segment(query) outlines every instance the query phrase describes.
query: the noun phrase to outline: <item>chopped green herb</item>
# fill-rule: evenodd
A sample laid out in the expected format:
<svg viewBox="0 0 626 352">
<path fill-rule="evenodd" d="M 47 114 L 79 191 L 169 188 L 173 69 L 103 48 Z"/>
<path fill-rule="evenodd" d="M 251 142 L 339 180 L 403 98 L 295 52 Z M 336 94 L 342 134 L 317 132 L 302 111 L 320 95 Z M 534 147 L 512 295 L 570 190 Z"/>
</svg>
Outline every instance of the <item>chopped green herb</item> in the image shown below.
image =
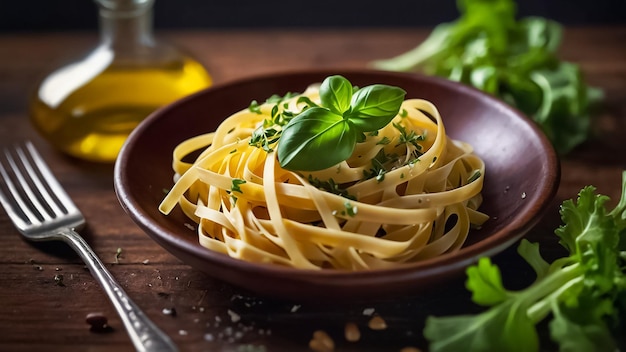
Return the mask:
<svg viewBox="0 0 626 352">
<path fill-rule="evenodd" d="M 351 202 L 347 201 L 344 204 L 345 209 L 345 213 L 349 216 L 352 217 L 356 216 L 358 210 L 356 205 L 353 205 Z"/>
<path fill-rule="evenodd" d="M 396 147 L 403 144 L 412 145 L 418 150 L 422 150 L 422 146 L 418 142 L 425 140 L 425 134 L 417 134 L 412 130 L 408 133 L 405 127 L 398 123 L 393 123 L 393 126 L 400 132 L 399 141 Z"/>
<path fill-rule="evenodd" d="M 336 194 L 341 196 L 353 200 L 357 200 L 354 196 L 349 194 L 346 189 L 340 187 L 332 178 L 328 180 L 324 181 L 314 178 L 311 174 L 308 177 L 308 182 L 315 187 L 319 189 L 324 190 L 331 193 Z"/>
<path fill-rule="evenodd" d="M 385 136 L 382 138 L 378 141 L 377 141 L 376 145 L 386 145 L 390 143 L 392 141 L 387 137 Z"/>
<path fill-rule="evenodd" d="M 279 109 L 278 105 L 274 105 L 272 108 L 271 113 L 271 117 L 274 122 L 277 118 L 279 113 Z"/>
<path fill-rule="evenodd" d="M 400 117 L 404 118 L 408 116 L 408 111 L 405 109 L 401 109 L 400 113 L 399 114 Z"/>
<path fill-rule="evenodd" d="M 367 170 L 363 170 L 363 180 L 374 178 L 379 182 L 383 182 L 385 173 L 392 168 L 393 165 L 398 162 L 399 157 L 395 154 L 386 154 L 382 148 L 371 161 L 372 167 Z"/>
<path fill-rule="evenodd" d="M 235 178 L 233 178 L 231 184 L 231 190 L 232 192 L 236 192 L 243 193 L 240 187 L 240 185 L 247 183 L 246 182 L 246 180 Z"/>
<path fill-rule="evenodd" d="M 289 92 L 282 96 L 275 94 L 269 97 L 266 101 L 266 103 L 273 104 L 271 103 L 278 104 L 286 100 L 293 98 L 293 97 L 298 95 L 298 93 Z"/>
<path fill-rule="evenodd" d="M 119 264 L 119 260 L 121 256 L 122 252 L 122 248 L 120 248 L 118 247 L 116 251 L 115 258 L 115 263 L 118 264 Z"/>
<path fill-rule="evenodd" d="M 376 179 L 379 183 L 383 181 L 384 180 L 386 171 L 382 169 L 379 169 L 379 171 L 377 175 L 376 174 Z"/>
<path fill-rule="evenodd" d="M 260 114 L 262 113 L 261 108 L 257 101 L 255 100 L 251 101 L 249 108 L 250 111 L 255 113 Z"/>
<path fill-rule="evenodd" d="M 475 170 L 470 176 L 467 181 L 468 184 L 471 183 L 476 180 L 481 176 L 481 174 L 480 170 Z"/>
<path fill-rule="evenodd" d="M 299 97 L 297 101 L 297 104 L 305 104 L 305 109 L 308 108 L 313 107 L 317 107 L 319 106 L 308 97 L 304 96 L 300 97 Z"/>
<path fill-rule="evenodd" d="M 272 145 L 278 141 L 280 137 L 280 130 L 275 128 L 265 128 L 264 126 L 260 126 L 253 132 L 249 144 L 258 148 L 261 148 L 267 152 L 273 151 Z"/>
<path fill-rule="evenodd" d="M 285 109 L 289 106 L 284 103 L 282 112 L 279 108 L 280 102 L 284 99 L 291 98 L 293 93 L 288 93 L 289 96 L 281 97 L 277 95 L 268 99 L 267 102 L 273 102 L 277 103 L 272 108 L 270 118 L 263 121 L 263 124 L 253 131 L 249 144 L 258 148 L 261 148 L 267 152 L 273 151 L 273 146 L 280 138 L 282 131 L 282 127 L 286 125 L 290 120 L 297 115 L 292 112 Z"/>
</svg>

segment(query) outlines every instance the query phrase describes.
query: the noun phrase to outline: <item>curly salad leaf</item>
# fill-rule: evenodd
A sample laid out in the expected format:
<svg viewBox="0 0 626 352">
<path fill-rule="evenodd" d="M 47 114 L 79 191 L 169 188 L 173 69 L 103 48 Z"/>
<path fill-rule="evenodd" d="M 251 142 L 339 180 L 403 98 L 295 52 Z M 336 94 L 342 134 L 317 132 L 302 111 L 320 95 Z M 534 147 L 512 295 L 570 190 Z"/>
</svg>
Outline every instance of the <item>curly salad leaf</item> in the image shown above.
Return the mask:
<svg viewBox="0 0 626 352">
<path fill-rule="evenodd" d="M 516 18 L 516 3 L 512 0 L 457 0 L 457 6 L 461 14 L 455 21 L 438 25 L 426 40 L 412 50 L 393 58 L 373 62 L 373 67 L 384 70 L 421 72 L 444 77 L 470 85 L 496 96 L 525 113 L 536 121 L 560 154 L 564 154 L 586 140 L 590 127 L 590 105 L 602 95 L 599 90 L 587 86 L 577 65 L 559 60 L 557 50 L 561 41 L 562 28 L 557 22 L 541 17 Z"/>
<path fill-rule="evenodd" d="M 507 290 L 503 285 L 499 268 L 486 257 L 481 258 L 477 264 L 468 268 L 466 286 L 472 293 L 472 299 L 475 303 L 491 308 L 477 315 L 442 317 L 431 317 L 427 319 L 424 335 L 430 342 L 430 351 L 538 351 L 540 346 L 536 325 L 551 316 L 549 326 L 551 339 L 559 345 L 561 351 L 617 351 L 617 345 L 612 333 L 612 329 L 626 310 L 626 170 L 622 175 L 622 193 L 620 203 L 609 213 L 604 206 L 609 197 L 596 194 L 594 186 L 587 186 L 580 191 L 576 202 L 567 199 L 562 205 L 560 211 L 563 224 L 555 232 L 570 255 L 548 263 L 540 256 L 539 246 L 523 239 L 517 251 L 533 268 L 537 276 L 536 281 L 526 288 L 518 291 Z"/>
</svg>

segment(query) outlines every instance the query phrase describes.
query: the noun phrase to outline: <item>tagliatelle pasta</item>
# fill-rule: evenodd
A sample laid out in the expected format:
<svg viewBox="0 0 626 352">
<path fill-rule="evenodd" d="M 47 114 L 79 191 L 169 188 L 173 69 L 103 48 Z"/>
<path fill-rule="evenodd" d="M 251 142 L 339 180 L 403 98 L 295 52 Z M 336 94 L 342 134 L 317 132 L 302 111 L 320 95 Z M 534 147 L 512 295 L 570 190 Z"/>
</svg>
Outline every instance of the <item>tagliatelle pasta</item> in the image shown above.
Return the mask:
<svg viewBox="0 0 626 352">
<path fill-rule="evenodd" d="M 365 140 L 357 145 L 350 158 L 328 169 L 310 172 L 295 172 L 281 168 L 274 150 L 249 143 L 255 131 L 279 111 L 298 113 L 303 109 L 302 96 L 319 103 L 319 86 L 311 86 L 301 95 L 259 105 L 257 109 L 245 109 L 225 119 L 215 131 L 185 140 L 176 147 L 173 154 L 174 185 L 160 205 L 160 211 L 167 215 L 178 205 L 186 215 L 196 223 L 200 244 L 208 249 L 247 261 L 268 263 L 305 269 L 319 269 L 330 268 L 352 270 L 384 268 L 422 260 L 458 250 L 462 247 L 472 226 L 479 226 L 488 218 L 478 210 L 485 171 L 484 163 L 467 143 L 450 139 L 446 134 L 441 116 L 433 103 L 419 99 L 406 99 L 392 122 L 375 133 L 368 133 Z M 196 151 L 202 151 L 192 164 L 183 159 Z"/>
</svg>

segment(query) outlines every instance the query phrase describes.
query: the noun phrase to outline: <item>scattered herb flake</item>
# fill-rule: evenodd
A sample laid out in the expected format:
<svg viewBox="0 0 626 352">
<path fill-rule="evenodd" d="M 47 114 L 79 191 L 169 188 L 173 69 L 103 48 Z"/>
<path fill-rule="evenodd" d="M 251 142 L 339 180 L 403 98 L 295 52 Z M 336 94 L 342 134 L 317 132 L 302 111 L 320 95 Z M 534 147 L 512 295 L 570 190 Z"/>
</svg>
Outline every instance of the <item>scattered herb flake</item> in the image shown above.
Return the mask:
<svg viewBox="0 0 626 352">
<path fill-rule="evenodd" d="M 357 206 L 348 201 L 347 200 L 344 204 L 345 212 L 348 216 L 352 217 L 356 216 L 356 215 L 358 211 Z"/>
<path fill-rule="evenodd" d="M 236 192 L 243 193 L 240 187 L 240 185 L 247 183 L 246 182 L 246 180 L 235 178 L 233 178 L 231 184 L 231 190 L 232 192 Z"/>
<path fill-rule="evenodd" d="M 392 141 L 386 136 L 385 136 L 382 138 L 378 141 L 377 141 L 376 145 L 386 145 L 390 143 Z"/>
<path fill-rule="evenodd" d="M 254 100 L 250 102 L 249 109 L 250 111 L 258 114 L 262 114 L 261 107 L 256 100 Z"/>
<path fill-rule="evenodd" d="M 399 141 L 396 146 L 399 146 L 403 144 L 412 145 L 417 150 L 422 150 L 422 146 L 418 142 L 425 140 L 425 134 L 418 134 L 413 130 L 407 131 L 405 127 L 398 123 L 393 123 L 393 126 L 400 132 Z"/>
<path fill-rule="evenodd" d="M 321 180 L 309 174 L 308 181 L 311 185 L 317 188 L 352 200 L 357 200 L 354 196 L 349 194 L 346 189 L 342 188 L 331 178 L 327 180 Z"/>
<path fill-rule="evenodd" d="M 481 174 L 480 170 L 475 170 L 470 176 L 467 181 L 468 184 L 471 183 L 479 178 L 480 178 Z"/>
<path fill-rule="evenodd" d="M 115 264 L 119 264 L 119 260 L 121 256 L 122 252 L 122 248 L 118 247 L 115 254 Z"/>
</svg>

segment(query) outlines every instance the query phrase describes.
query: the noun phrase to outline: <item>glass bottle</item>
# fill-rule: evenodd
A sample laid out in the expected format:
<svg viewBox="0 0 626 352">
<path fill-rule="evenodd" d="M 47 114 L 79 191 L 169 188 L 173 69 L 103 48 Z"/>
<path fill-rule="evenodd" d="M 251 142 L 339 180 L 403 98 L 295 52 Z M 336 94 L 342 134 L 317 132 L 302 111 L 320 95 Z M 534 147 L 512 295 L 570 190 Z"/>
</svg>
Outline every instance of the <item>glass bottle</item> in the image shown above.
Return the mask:
<svg viewBox="0 0 626 352">
<path fill-rule="evenodd" d="M 207 71 L 199 62 L 175 48 L 155 39 L 152 33 L 152 8 L 155 0 L 95 0 L 99 8 L 99 29 L 101 37 L 99 45 L 81 60 L 61 67 L 43 79 L 37 88 L 30 104 L 30 118 L 35 127 L 49 142 L 62 151 L 73 156 L 91 161 L 110 162 L 115 160 L 127 136 L 142 120 L 159 107 L 211 85 L 212 81 Z"/>
</svg>

